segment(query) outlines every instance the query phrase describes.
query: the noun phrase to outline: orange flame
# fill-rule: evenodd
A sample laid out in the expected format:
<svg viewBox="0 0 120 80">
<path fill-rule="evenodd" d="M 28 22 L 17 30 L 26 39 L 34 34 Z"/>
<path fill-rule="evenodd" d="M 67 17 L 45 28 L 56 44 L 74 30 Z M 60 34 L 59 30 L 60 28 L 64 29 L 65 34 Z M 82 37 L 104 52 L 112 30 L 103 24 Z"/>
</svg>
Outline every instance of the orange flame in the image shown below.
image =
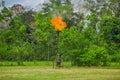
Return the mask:
<svg viewBox="0 0 120 80">
<path fill-rule="evenodd" d="M 67 24 L 66 23 L 62 21 L 62 17 L 58 16 L 58 17 L 52 19 L 51 22 L 53 26 L 54 26 L 56 30 L 60 31 L 65 28 L 66 28 Z"/>
</svg>

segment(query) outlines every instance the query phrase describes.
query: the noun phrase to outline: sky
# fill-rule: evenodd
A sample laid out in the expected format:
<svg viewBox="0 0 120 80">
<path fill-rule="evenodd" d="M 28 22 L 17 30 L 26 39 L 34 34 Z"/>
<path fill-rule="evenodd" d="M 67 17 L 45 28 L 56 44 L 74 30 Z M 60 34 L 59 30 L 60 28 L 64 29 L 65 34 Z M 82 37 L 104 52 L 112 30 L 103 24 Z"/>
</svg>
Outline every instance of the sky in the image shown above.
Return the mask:
<svg viewBox="0 0 120 80">
<path fill-rule="evenodd" d="M 5 5 L 8 7 L 11 7 L 15 4 L 20 4 L 24 6 L 25 8 L 32 9 L 33 7 L 34 10 L 38 10 L 42 8 L 40 5 L 40 4 L 44 4 L 42 3 L 46 2 L 50 0 L 4 0 L 5 1 Z M 78 0 L 71 0 L 73 4 L 78 3 Z M 78 7 L 74 5 L 74 9 L 76 7 Z M 0 4 L 2 1 L 2 0 L 0 0 Z M 84 0 L 80 0 L 82 1 Z M 75 9 L 75 11 L 76 11 L 76 10 Z"/>
<path fill-rule="evenodd" d="M 21 5 L 26 6 L 34 8 L 38 6 L 39 4 L 43 4 L 45 2 L 49 0 L 4 0 L 6 4 L 6 6 L 10 7 L 14 4 L 23 4 Z M 71 0 L 73 3 L 79 1 L 77 0 Z M 3 1 L 1 0 L 0 0 L 1 3 Z"/>
<path fill-rule="evenodd" d="M 5 4 L 8 8 L 9 7 L 13 6 L 13 4 L 21 4 L 26 7 L 35 8 L 37 8 L 38 5 L 44 3 L 44 1 L 48 1 L 46 0 L 5 0 Z M 0 0 L 1 3 L 2 0 Z"/>
</svg>

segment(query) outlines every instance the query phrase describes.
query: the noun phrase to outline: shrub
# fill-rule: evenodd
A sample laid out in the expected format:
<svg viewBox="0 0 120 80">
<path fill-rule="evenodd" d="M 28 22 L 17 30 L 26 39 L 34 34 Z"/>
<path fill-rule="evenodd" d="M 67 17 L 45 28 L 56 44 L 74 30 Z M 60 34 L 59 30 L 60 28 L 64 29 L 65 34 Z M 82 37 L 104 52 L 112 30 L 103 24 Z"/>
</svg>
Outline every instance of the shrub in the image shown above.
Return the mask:
<svg viewBox="0 0 120 80">
<path fill-rule="evenodd" d="M 78 65 L 85 66 L 104 66 L 109 65 L 110 59 L 110 58 L 106 49 L 103 47 L 92 45 L 87 49 L 86 53 L 82 54 L 79 58 L 79 62 Z"/>
</svg>

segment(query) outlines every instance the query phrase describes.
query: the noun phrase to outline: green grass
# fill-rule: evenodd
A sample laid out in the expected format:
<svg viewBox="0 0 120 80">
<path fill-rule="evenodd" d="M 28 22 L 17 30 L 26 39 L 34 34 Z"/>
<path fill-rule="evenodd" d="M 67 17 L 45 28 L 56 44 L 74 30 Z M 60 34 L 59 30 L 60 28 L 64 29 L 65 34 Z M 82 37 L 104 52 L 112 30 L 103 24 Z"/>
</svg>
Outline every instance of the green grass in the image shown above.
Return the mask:
<svg viewBox="0 0 120 80">
<path fill-rule="evenodd" d="M 113 69 L 99 68 L 95 68 L 91 67 L 93 68 L 88 67 L 84 68 L 85 67 L 73 67 L 58 69 L 54 69 L 50 66 L 43 67 L 35 66 L 11 66 L 13 67 L 7 66 L 4 66 L 0 67 L 0 80 L 120 80 L 120 69 Z"/>
<path fill-rule="evenodd" d="M 27 61 L 25 62 L 24 60 L 23 65 L 24 66 L 42 66 L 40 67 L 49 66 L 53 66 L 53 62 L 51 61 L 34 61 L 36 62 L 30 61 L 32 62 Z M 17 62 L 4 61 L 2 62 L 1 62 L 0 66 L 18 66 Z M 64 62 L 64 66 L 69 67 L 67 66 L 71 66 L 71 63 L 69 62 Z M 55 65 L 55 62 L 54 63 Z"/>
</svg>

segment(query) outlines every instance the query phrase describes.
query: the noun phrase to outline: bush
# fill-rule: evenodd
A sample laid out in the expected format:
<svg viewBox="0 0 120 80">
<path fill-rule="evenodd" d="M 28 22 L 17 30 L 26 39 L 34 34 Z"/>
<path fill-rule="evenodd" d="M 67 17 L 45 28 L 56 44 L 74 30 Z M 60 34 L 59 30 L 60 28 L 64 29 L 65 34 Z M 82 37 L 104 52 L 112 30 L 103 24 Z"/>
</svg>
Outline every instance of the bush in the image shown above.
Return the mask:
<svg viewBox="0 0 120 80">
<path fill-rule="evenodd" d="M 110 58 L 107 51 L 104 47 L 101 47 L 93 45 L 91 46 L 87 49 L 86 53 L 82 54 L 79 58 L 79 62 L 78 65 L 81 66 L 104 66 L 109 65 L 110 59 Z"/>
</svg>

